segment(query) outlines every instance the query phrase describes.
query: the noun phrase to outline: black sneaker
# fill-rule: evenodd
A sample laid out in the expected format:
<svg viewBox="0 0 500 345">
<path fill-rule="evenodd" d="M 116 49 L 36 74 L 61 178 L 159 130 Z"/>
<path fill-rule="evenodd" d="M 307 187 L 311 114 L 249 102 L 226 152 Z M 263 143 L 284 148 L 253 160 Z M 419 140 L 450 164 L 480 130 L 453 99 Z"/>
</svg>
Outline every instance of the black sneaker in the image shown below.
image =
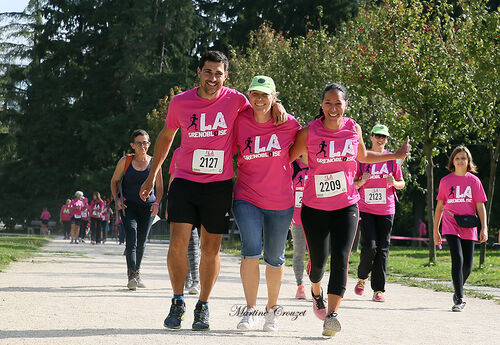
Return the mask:
<svg viewBox="0 0 500 345">
<path fill-rule="evenodd" d="M 209 314 L 208 305 L 202 304 L 197 304 L 195 309 L 194 312 L 194 320 L 192 326 L 192 330 L 195 331 L 206 331 L 210 330 L 209 323 Z"/>
<path fill-rule="evenodd" d="M 171 329 L 181 329 L 181 321 L 185 320 L 185 315 L 186 307 L 184 301 L 178 298 L 172 298 L 172 302 L 169 314 L 164 321 L 164 327 Z"/>
<path fill-rule="evenodd" d="M 460 312 L 464 310 L 466 304 L 463 300 L 459 299 L 458 298 L 457 303 L 456 303 L 453 305 L 452 310 L 454 312 Z"/>
</svg>

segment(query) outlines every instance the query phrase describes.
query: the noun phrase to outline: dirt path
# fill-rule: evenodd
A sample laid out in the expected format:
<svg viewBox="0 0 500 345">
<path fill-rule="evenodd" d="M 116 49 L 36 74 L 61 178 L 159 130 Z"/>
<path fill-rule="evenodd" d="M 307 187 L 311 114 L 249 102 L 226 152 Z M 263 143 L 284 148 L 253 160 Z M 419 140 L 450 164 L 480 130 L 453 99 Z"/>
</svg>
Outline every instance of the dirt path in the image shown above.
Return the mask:
<svg viewBox="0 0 500 345">
<path fill-rule="evenodd" d="M 324 344 L 328 342 L 345 344 L 500 344 L 500 306 L 492 301 L 468 298 L 466 310 L 460 314 L 451 312 L 451 294 L 392 284 L 387 284 L 387 303 L 377 303 L 370 300 L 371 294 L 357 296 L 352 292 L 355 281 L 351 278 L 339 314 L 343 330 L 331 339 L 321 337 L 322 323 L 313 315 L 310 301 L 294 300 L 295 284 L 292 269 L 287 267 L 279 301 L 285 312 L 298 315 L 295 320 L 291 315 L 280 317 L 280 332 L 270 334 L 260 330 L 245 332 L 235 329 L 240 317 L 234 316 L 234 308 L 245 304 L 239 276 L 239 259 L 222 254 L 222 269 L 210 301 L 211 331 L 207 333 L 191 332 L 192 313 L 197 297 L 186 296 L 188 312 L 181 331 L 169 331 L 163 327 L 163 320 L 168 312 L 172 293 L 166 267 L 167 244 L 148 244 L 142 272 L 147 288 L 133 292 L 126 289 L 125 259 L 122 255 L 124 247 L 111 242 L 98 247 L 89 244 L 71 245 L 61 240 L 54 240 L 44 249 L 50 253 L 26 261 L 14 263 L 4 272 L 0 272 L 0 344 L 205 344 Z M 257 309 L 264 311 L 266 288 L 262 280 Z"/>
</svg>

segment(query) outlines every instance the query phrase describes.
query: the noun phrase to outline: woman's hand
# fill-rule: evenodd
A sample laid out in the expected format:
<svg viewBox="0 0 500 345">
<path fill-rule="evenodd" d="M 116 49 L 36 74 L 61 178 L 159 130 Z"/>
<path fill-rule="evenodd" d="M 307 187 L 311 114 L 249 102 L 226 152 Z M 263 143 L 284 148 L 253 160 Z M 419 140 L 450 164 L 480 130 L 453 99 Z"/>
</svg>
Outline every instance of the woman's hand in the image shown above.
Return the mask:
<svg viewBox="0 0 500 345">
<path fill-rule="evenodd" d="M 128 207 L 124 204 L 122 202 L 120 199 L 117 199 L 116 202 L 117 210 L 121 210 L 126 208 Z"/>
<path fill-rule="evenodd" d="M 482 228 L 480 232 L 479 239 L 481 243 L 483 243 L 487 241 L 488 239 L 488 231 L 487 227 L 483 228 Z"/>
<path fill-rule="evenodd" d="M 151 216 L 153 217 L 157 215 L 159 211 L 159 204 L 157 203 L 153 203 L 151 206 L 150 210 L 151 212 Z"/>
<path fill-rule="evenodd" d="M 437 245 L 441 245 L 442 243 L 442 238 L 440 233 L 439 232 L 439 231 L 434 230 L 434 244 Z"/>
<path fill-rule="evenodd" d="M 409 156 L 410 156 L 411 145 L 409 143 L 409 137 L 407 136 L 405 141 L 401 147 L 395 152 L 395 155 L 397 159 L 403 159 Z"/>
</svg>

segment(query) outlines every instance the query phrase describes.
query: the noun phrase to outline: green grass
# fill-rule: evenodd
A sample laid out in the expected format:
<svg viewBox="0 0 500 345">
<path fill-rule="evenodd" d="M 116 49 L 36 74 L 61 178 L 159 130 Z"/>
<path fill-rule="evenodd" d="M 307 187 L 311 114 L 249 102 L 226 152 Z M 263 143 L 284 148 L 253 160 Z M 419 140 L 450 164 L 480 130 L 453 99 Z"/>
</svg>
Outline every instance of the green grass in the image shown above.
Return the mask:
<svg viewBox="0 0 500 345">
<path fill-rule="evenodd" d="M 387 281 L 400 283 L 406 285 L 433 289 L 439 291 L 448 291 L 453 292 L 451 288 L 438 282 L 426 281 L 422 281 L 414 278 L 427 278 L 434 279 L 438 281 L 451 281 L 451 261 L 449 250 L 445 249 L 437 251 L 437 262 L 433 265 L 429 265 L 429 251 L 427 247 L 423 248 L 405 247 L 391 247 L 389 256 L 387 274 Z M 500 288 L 500 250 L 487 250 L 485 264 L 482 268 L 479 268 L 479 249 L 476 248 L 474 258 L 473 271 L 466 282 L 471 285 L 486 286 Z M 223 241 L 222 246 L 222 251 L 233 255 L 240 256 L 240 242 L 235 240 L 233 241 Z M 355 278 L 360 259 L 359 252 L 352 252 L 350 257 L 349 268 L 349 272 L 350 276 Z M 285 254 L 287 267 L 292 265 L 293 249 L 288 245 Z M 477 297 L 492 299 L 494 296 L 478 292 L 469 292 L 466 294 Z M 326 270 L 329 271 L 329 261 L 328 261 Z M 307 253 L 304 260 L 307 264 Z"/>
<path fill-rule="evenodd" d="M 35 236 L 0 236 L 0 270 L 4 269 L 7 266 L 13 261 L 33 256 L 39 249 L 41 247 L 48 243 L 50 239 L 49 237 Z"/>
</svg>

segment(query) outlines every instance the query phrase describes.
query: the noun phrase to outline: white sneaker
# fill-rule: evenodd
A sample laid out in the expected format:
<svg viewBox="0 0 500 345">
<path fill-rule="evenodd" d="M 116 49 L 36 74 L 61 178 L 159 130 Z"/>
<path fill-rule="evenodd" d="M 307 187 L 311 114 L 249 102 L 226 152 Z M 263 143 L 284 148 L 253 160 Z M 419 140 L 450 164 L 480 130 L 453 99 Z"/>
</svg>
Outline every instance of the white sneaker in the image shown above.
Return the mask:
<svg viewBox="0 0 500 345">
<path fill-rule="evenodd" d="M 278 331 L 279 327 L 278 326 L 278 322 L 276 313 L 276 309 L 271 309 L 267 311 L 266 312 L 265 317 L 265 321 L 263 326 L 263 330 L 267 332 L 274 332 Z"/>
<path fill-rule="evenodd" d="M 189 289 L 189 294 L 194 295 L 198 295 L 200 292 L 200 288 L 199 284 L 195 283 L 193 283 Z"/>
<path fill-rule="evenodd" d="M 237 326 L 237 329 L 244 330 L 248 330 L 255 329 L 258 325 L 258 318 L 255 314 L 255 310 L 252 308 L 247 308 L 243 315 L 243 317 L 240 321 Z"/>
</svg>

